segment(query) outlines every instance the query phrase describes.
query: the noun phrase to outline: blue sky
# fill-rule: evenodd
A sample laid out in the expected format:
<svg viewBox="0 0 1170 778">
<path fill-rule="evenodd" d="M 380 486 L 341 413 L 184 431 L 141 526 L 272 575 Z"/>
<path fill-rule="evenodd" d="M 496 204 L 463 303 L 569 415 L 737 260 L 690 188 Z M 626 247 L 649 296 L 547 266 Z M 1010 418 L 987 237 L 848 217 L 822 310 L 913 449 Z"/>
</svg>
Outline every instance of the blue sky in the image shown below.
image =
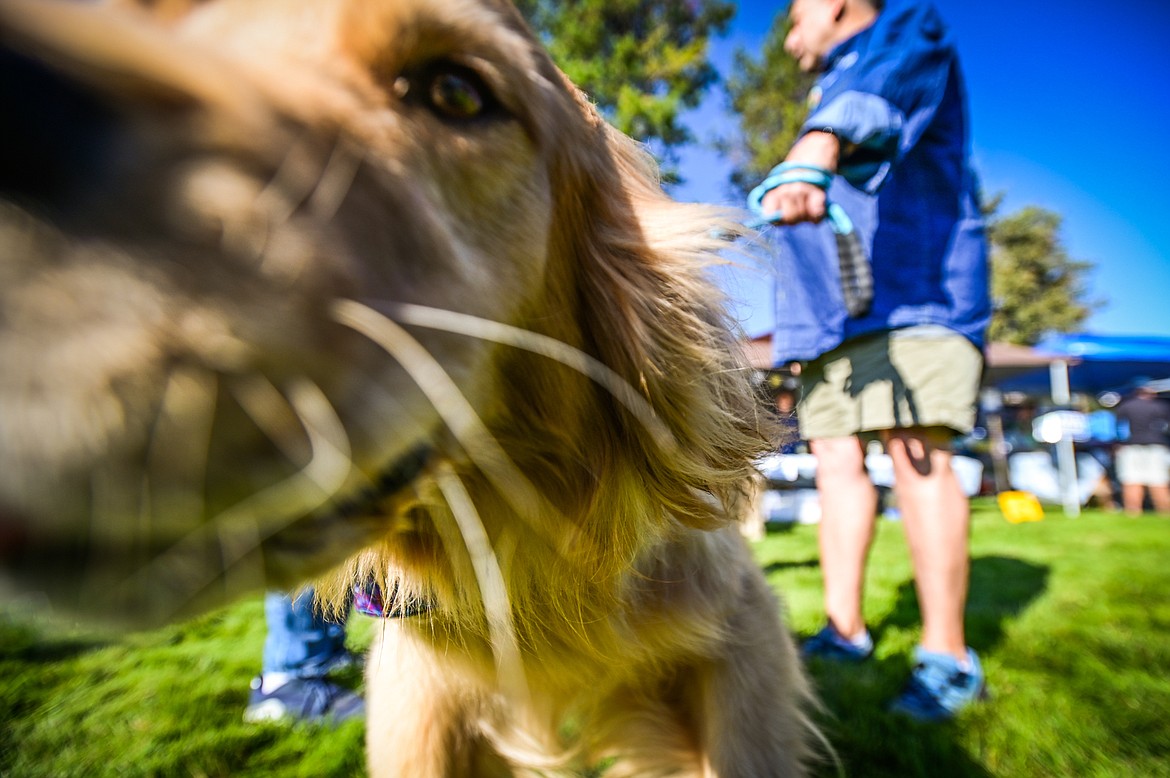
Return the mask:
<svg viewBox="0 0 1170 778">
<path fill-rule="evenodd" d="M 1096 265 L 1089 279 L 1090 297 L 1105 302 L 1083 329 L 1098 334 L 1170 334 L 1170 116 L 1170 3 L 1165 0 L 1120 0 L 1116 6 L 1091 0 L 1066 0 L 1056 3 L 1021 0 L 935 0 L 958 40 L 971 103 L 974 165 L 988 193 L 1004 192 L 1006 212 L 1034 203 L 1064 215 L 1063 237 L 1070 255 Z M 757 51 L 776 13 L 786 10 L 788 2 L 742 1 L 730 35 L 714 44 L 713 59 L 725 74 L 737 46 Z M 684 153 L 681 171 L 688 181 L 674 193 L 682 199 L 730 203 L 725 164 L 711 151 L 696 147 Z M 762 334 L 774 325 L 770 299 L 771 280 L 758 271 L 739 269 L 724 276 L 749 335 Z M 707 140 L 728 122 L 718 93 L 690 118 L 700 140 Z"/>
</svg>

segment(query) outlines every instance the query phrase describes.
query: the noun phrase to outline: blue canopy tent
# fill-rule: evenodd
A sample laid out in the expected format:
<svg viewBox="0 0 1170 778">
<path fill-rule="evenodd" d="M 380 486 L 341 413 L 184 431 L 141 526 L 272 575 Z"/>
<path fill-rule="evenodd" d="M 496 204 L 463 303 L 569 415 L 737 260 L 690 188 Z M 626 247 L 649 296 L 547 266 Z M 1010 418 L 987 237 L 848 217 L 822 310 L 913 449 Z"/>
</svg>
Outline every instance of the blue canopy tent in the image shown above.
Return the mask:
<svg viewBox="0 0 1170 778">
<path fill-rule="evenodd" d="M 1094 335 L 1080 333 L 1050 336 L 1036 345 L 1035 351 L 1053 360 L 1048 366 L 1007 375 L 993 385 L 1001 391 L 1019 391 L 1048 394 L 1057 405 L 1069 405 L 1072 392 L 1098 395 L 1105 392 L 1127 393 L 1138 385 L 1170 377 L 1170 337 Z M 1077 477 L 1072 435 L 1066 432 L 1056 444 L 1056 448 L 1062 495 L 1066 512 L 1074 516 L 1079 514 L 1080 500 L 1077 494 Z"/>
<path fill-rule="evenodd" d="M 1137 385 L 1152 380 L 1170 378 L 1170 337 L 1099 335 L 1076 333 L 1050 336 L 1036 345 L 1035 351 L 1066 364 L 1069 391 L 1096 394 L 1108 391 L 1125 393 Z M 1046 392 L 1053 389 L 1051 369 L 1044 367 L 1012 375 L 996 384 L 1002 391 Z"/>
</svg>

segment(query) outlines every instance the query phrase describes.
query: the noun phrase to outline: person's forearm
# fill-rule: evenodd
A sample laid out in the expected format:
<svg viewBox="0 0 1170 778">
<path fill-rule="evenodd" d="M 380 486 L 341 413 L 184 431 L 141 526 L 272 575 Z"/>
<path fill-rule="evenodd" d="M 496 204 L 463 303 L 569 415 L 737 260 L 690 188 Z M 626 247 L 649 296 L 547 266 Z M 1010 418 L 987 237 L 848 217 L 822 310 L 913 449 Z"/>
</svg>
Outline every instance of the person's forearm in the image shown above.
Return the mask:
<svg viewBox="0 0 1170 778">
<path fill-rule="evenodd" d="M 824 131 L 811 131 L 802 136 L 792 147 L 785 159 L 786 162 L 808 164 L 824 168 L 831 173 L 835 173 L 838 167 L 840 151 L 840 141 L 832 132 Z"/>
</svg>

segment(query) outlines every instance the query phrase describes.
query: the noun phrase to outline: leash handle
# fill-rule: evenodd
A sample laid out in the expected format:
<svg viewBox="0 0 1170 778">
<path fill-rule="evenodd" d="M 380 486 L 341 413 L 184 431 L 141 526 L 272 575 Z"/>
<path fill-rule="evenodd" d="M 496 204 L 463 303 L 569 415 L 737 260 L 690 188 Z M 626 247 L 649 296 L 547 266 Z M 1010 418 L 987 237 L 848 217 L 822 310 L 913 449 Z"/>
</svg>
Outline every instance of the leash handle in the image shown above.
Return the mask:
<svg viewBox="0 0 1170 778">
<path fill-rule="evenodd" d="M 792 183 L 807 183 L 826 191 L 833 180 L 833 174 L 825 168 L 810 164 L 785 162 L 774 167 L 762 183 L 755 187 L 748 195 L 748 207 L 757 217 L 749 222 L 748 226 L 758 228 L 776 222 L 781 214 L 764 212 L 762 202 L 767 193 L 779 186 Z M 826 202 L 827 217 L 831 227 L 838 234 L 847 234 L 853 232 L 853 224 L 843 209 L 835 204 Z"/>
<path fill-rule="evenodd" d="M 870 261 L 849 217 L 843 208 L 836 203 L 826 201 L 826 218 L 836 240 L 840 269 L 841 289 L 847 312 L 853 318 L 864 316 L 871 308 L 873 293 L 873 279 Z M 767 193 L 778 186 L 791 183 L 807 183 L 827 191 L 834 175 L 828 170 L 819 166 L 801 163 L 782 163 L 772 169 L 764 181 L 752 190 L 748 197 L 748 208 L 757 216 L 746 223 L 749 228 L 758 229 L 775 224 L 780 214 L 763 212 L 762 202 Z"/>
</svg>

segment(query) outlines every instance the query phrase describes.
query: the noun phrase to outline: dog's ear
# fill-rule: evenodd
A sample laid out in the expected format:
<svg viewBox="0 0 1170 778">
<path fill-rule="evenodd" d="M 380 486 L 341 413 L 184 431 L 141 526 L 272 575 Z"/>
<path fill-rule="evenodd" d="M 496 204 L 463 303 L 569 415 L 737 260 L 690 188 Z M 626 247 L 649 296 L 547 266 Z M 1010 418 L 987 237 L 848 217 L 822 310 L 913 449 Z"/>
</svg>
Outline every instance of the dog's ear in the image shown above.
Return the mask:
<svg viewBox="0 0 1170 778">
<path fill-rule="evenodd" d="M 580 299 L 579 318 L 583 345 L 640 390 L 673 435 L 673 445 L 663 448 L 641 429 L 643 423 L 615 405 L 604 410 L 616 417 L 623 443 L 612 448 L 616 452 L 638 449 L 637 469 L 648 474 L 648 486 L 662 504 L 673 506 L 679 519 L 704 528 L 726 521 L 726 507 L 735 500 L 752 472 L 752 458 L 766 449 L 768 436 L 764 404 L 753 389 L 738 327 L 728 314 L 725 298 L 708 275 L 732 248 L 727 239 L 743 229 L 719 208 L 673 201 L 661 188 L 657 165 L 644 148 L 603 122 L 591 105 L 582 105 L 591 139 L 575 146 L 574 158 L 555 210 L 555 253 L 564 253 L 577 276 Z"/>
</svg>

